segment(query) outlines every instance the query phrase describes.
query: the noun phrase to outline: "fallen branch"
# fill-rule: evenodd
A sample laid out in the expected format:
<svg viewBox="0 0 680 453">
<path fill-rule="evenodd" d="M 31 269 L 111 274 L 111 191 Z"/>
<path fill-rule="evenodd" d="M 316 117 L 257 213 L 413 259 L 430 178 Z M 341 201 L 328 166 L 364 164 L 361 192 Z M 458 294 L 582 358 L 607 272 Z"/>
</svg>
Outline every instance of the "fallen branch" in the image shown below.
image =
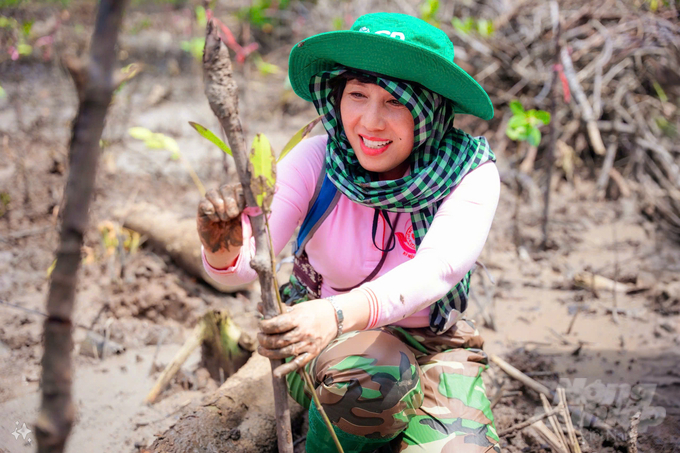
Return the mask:
<svg viewBox="0 0 680 453">
<path fill-rule="evenodd" d="M 188 411 L 171 427 L 159 436 L 148 449 L 155 453 L 221 452 L 238 453 L 271 453 L 276 451 L 277 438 L 276 429 L 277 419 L 274 414 L 274 398 L 271 380 L 271 371 L 268 359 L 254 353 L 245 365 L 232 376 L 214 393 L 206 398 L 203 404 Z M 301 406 L 294 404 L 291 408 L 291 416 L 296 423 L 300 423 L 304 410 Z"/>
<path fill-rule="evenodd" d="M 69 153 L 70 169 L 64 195 L 65 199 L 59 245 L 56 254 L 56 265 L 52 274 L 46 310 L 48 317 L 44 325 L 44 349 L 42 361 L 42 396 L 41 409 L 35 424 L 35 428 L 39 453 L 62 452 L 74 422 L 76 410 L 71 397 L 72 369 L 71 352 L 73 348 L 72 321 L 77 275 L 81 260 L 81 249 L 89 218 L 89 210 L 100 151 L 99 144 L 108 107 L 116 87 L 113 83 L 113 68 L 116 61 L 115 49 L 126 0 L 100 0 L 91 44 L 89 61 L 71 69 L 79 101 L 78 113 L 73 124 Z"/>
</svg>

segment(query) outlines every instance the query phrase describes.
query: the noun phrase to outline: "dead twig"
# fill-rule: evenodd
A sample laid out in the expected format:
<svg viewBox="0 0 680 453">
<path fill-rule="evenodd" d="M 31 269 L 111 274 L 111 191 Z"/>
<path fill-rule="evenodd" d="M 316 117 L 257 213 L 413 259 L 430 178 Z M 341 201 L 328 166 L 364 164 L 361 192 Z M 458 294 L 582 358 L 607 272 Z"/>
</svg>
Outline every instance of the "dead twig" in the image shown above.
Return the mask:
<svg viewBox="0 0 680 453">
<path fill-rule="evenodd" d="M 524 421 L 504 430 L 498 432 L 498 437 L 505 437 L 515 432 L 525 428 L 532 425 L 537 422 L 549 417 L 553 416 L 558 412 L 563 410 L 563 407 L 560 405 L 555 408 L 542 414 L 536 415 Z"/>
<path fill-rule="evenodd" d="M 638 426 L 640 421 L 641 413 L 639 410 L 631 418 L 630 428 L 628 434 L 628 449 L 629 453 L 638 453 L 637 439 L 638 437 Z"/>
<path fill-rule="evenodd" d="M 582 119 L 586 122 L 587 129 L 591 144 L 596 154 L 604 155 L 606 151 L 597 124 L 592 107 L 588 101 L 581 85 L 577 78 L 568 49 L 566 47 L 561 49 L 561 62 L 564 70 L 564 74 L 568 81 L 571 90 L 581 110 Z"/>
<path fill-rule="evenodd" d="M 557 136 L 556 118 L 558 91 L 557 87 L 559 62 L 561 49 L 560 42 L 561 28 L 560 23 L 559 6 L 557 1 L 551 1 L 550 4 L 552 24 L 555 38 L 555 51 L 552 82 L 551 112 L 550 133 L 550 143 L 548 149 L 546 158 L 547 162 L 547 169 L 546 184 L 544 190 L 544 206 L 542 228 L 543 237 L 542 242 L 542 249 L 547 251 L 549 239 L 548 231 L 551 185 L 555 156 Z"/>
</svg>

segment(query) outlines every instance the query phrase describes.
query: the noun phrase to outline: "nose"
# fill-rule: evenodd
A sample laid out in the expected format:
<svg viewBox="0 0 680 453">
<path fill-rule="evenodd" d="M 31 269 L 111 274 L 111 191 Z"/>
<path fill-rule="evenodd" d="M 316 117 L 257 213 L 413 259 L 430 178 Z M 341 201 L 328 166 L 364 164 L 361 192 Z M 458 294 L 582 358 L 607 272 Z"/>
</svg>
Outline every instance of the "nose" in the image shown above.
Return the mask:
<svg viewBox="0 0 680 453">
<path fill-rule="evenodd" d="M 384 115 L 382 102 L 376 100 L 372 100 L 366 104 L 366 108 L 362 116 L 362 124 L 367 130 L 376 131 L 383 130 L 385 127 L 385 119 Z"/>
</svg>

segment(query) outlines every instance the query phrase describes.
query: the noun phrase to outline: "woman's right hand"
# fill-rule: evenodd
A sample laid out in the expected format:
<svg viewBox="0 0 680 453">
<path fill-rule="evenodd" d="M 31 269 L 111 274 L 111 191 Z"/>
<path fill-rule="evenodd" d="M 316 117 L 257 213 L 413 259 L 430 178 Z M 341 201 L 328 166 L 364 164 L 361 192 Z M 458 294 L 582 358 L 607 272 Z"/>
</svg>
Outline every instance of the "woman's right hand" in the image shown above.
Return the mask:
<svg viewBox="0 0 680 453">
<path fill-rule="evenodd" d="M 206 252 L 216 253 L 239 250 L 243 242 L 242 237 L 241 214 L 245 206 L 245 202 L 241 183 L 223 185 L 218 189 L 212 189 L 207 192 L 205 198 L 198 204 L 197 221 L 197 228 L 200 239 Z"/>
</svg>

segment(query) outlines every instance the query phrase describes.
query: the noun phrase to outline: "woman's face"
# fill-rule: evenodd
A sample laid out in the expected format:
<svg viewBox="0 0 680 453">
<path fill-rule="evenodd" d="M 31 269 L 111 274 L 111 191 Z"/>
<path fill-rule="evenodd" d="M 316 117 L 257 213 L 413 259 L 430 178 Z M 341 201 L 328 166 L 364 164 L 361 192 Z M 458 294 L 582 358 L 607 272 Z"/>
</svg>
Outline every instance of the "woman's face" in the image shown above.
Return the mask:
<svg viewBox="0 0 680 453">
<path fill-rule="evenodd" d="M 414 139 L 414 121 L 410 110 L 394 98 L 389 92 L 375 84 L 361 82 L 349 79 L 343 92 L 340 104 L 340 112 L 345 133 L 363 168 L 380 174 L 380 179 L 388 180 L 397 179 L 403 176 L 408 167 L 407 159 L 412 151 Z"/>
</svg>

